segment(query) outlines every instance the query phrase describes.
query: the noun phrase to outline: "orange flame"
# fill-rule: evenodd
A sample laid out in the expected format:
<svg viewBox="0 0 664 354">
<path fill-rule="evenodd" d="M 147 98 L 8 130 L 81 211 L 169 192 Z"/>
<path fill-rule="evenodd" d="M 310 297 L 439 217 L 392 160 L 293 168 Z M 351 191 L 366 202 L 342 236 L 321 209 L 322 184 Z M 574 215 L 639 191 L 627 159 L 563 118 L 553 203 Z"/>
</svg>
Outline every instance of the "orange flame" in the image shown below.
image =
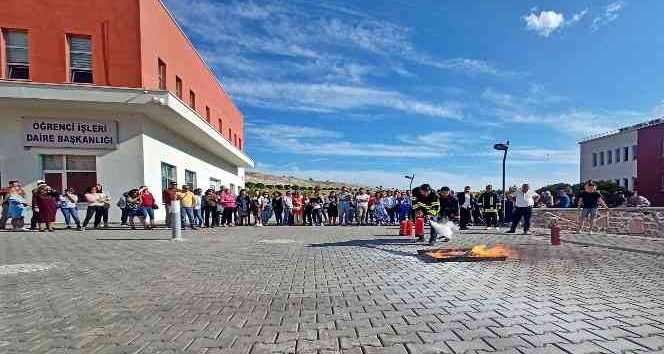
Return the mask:
<svg viewBox="0 0 664 354">
<path fill-rule="evenodd" d="M 478 245 L 473 247 L 469 253 L 471 256 L 484 257 L 498 257 L 511 256 L 515 256 L 516 252 L 502 245 L 497 245 L 488 249 L 486 245 Z"/>
</svg>

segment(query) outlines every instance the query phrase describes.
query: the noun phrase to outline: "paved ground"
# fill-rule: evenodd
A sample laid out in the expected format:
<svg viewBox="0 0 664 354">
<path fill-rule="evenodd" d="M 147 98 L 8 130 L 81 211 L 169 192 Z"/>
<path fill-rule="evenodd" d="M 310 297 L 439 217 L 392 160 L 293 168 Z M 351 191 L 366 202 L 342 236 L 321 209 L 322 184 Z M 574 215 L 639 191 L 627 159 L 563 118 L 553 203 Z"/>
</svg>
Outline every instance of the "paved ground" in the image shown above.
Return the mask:
<svg viewBox="0 0 664 354">
<path fill-rule="evenodd" d="M 520 255 L 505 262 L 444 264 L 423 262 L 416 255 L 417 245 L 409 244 L 391 228 L 308 228 L 269 227 L 221 229 L 185 234 L 185 243 L 149 239 L 169 236 L 167 231 L 105 231 L 13 234 L 0 232 L 0 353 L 347 353 L 622 353 L 664 352 L 664 256 L 569 244 L 551 248 L 544 236 L 497 236 L 479 230 L 455 238 L 451 245 L 501 242 L 517 250 Z"/>
</svg>

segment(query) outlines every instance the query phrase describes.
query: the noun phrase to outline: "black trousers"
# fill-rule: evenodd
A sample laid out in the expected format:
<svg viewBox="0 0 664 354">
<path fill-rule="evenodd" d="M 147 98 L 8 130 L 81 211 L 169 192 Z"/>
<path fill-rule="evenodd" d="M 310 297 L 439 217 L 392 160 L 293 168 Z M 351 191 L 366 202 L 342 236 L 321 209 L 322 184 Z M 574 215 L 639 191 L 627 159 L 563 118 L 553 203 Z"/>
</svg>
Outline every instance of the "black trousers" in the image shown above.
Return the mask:
<svg viewBox="0 0 664 354">
<path fill-rule="evenodd" d="M 517 207 L 514 212 L 512 216 L 512 222 L 510 231 L 515 232 L 516 229 L 522 217 L 523 217 L 524 221 L 523 226 L 524 228 L 524 232 L 528 232 L 530 228 L 530 221 L 532 214 L 532 207 Z"/>
<path fill-rule="evenodd" d="M 37 228 L 37 224 L 39 219 L 39 212 L 33 209 L 33 212 L 31 220 L 31 224 L 30 229 L 34 230 L 35 229 Z"/>
<path fill-rule="evenodd" d="M 224 225 L 232 225 L 235 208 L 233 207 L 225 207 L 223 211 L 222 219 L 221 224 Z"/>
<path fill-rule="evenodd" d="M 216 207 L 206 207 L 203 209 L 204 215 L 204 225 L 207 227 L 213 226 L 212 227 L 216 226 L 214 215 L 216 211 Z M 210 224 L 210 219 L 212 219 L 212 224 Z"/>
<path fill-rule="evenodd" d="M 471 209 L 461 208 L 460 209 L 460 228 L 462 229 L 466 229 L 471 220 Z"/>
<path fill-rule="evenodd" d="M 281 226 L 283 222 L 283 209 L 274 209 L 274 212 L 276 220 L 278 226 Z"/>
<path fill-rule="evenodd" d="M 86 211 L 86 215 L 83 223 L 83 227 L 87 227 L 87 226 L 92 218 L 94 217 L 94 226 L 95 228 L 99 226 L 100 221 L 102 217 L 102 209 L 104 209 L 104 207 L 96 206 L 88 206 Z"/>
<path fill-rule="evenodd" d="M 494 212 L 486 211 L 484 213 L 484 217 L 487 228 L 488 227 L 492 226 L 497 227 L 499 226 L 498 221 L 498 212 Z"/>
<path fill-rule="evenodd" d="M 121 211 L 122 209 L 121 219 L 121 223 L 122 225 L 126 225 L 130 209 L 128 208 L 122 208 Z"/>
</svg>

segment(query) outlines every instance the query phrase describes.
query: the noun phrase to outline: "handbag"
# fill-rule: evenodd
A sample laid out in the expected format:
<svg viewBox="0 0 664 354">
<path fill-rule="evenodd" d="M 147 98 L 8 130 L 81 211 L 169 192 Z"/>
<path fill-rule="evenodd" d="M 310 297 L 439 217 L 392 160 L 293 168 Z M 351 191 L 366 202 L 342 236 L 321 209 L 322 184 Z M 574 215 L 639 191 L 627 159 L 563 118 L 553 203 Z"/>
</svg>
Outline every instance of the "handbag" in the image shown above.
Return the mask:
<svg viewBox="0 0 664 354">
<path fill-rule="evenodd" d="M 155 210 L 159 209 L 159 206 L 157 204 L 153 204 L 152 209 Z"/>
</svg>

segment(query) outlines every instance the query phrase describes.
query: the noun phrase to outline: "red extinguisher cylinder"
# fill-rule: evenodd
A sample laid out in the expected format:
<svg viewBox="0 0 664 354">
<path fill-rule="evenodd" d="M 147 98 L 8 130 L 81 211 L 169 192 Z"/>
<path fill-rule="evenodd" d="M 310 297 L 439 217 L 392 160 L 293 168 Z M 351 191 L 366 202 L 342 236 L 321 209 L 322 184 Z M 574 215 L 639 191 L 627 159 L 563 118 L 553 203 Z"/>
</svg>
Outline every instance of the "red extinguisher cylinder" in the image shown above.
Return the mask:
<svg viewBox="0 0 664 354">
<path fill-rule="evenodd" d="M 413 232 L 413 226 L 414 226 L 412 221 L 410 220 L 406 220 L 405 235 L 408 236 L 412 236 Z"/>
<path fill-rule="evenodd" d="M 561 230 L 560 226 L 556 225 L 553 225 L 551 228 L 551 245 L 556 245 L 556 246 L 561 244 L 560 235 Z"/>
<path fill-rule="evenodd" d="M 425 223 L 424 218 L 417 218 L 415 224 L 415 235 L 418 237 L 423 237 L 424 235 L 424 229 Z"/>
<path fill-rule="evenodd" d="M 404 220 L 400 222 L 400 227 L 399 234 L 400 236 L 404 236 L 406 235 L 405 230 L 406 232 L 406 223 L 408 223 Z"/>
</svg>

